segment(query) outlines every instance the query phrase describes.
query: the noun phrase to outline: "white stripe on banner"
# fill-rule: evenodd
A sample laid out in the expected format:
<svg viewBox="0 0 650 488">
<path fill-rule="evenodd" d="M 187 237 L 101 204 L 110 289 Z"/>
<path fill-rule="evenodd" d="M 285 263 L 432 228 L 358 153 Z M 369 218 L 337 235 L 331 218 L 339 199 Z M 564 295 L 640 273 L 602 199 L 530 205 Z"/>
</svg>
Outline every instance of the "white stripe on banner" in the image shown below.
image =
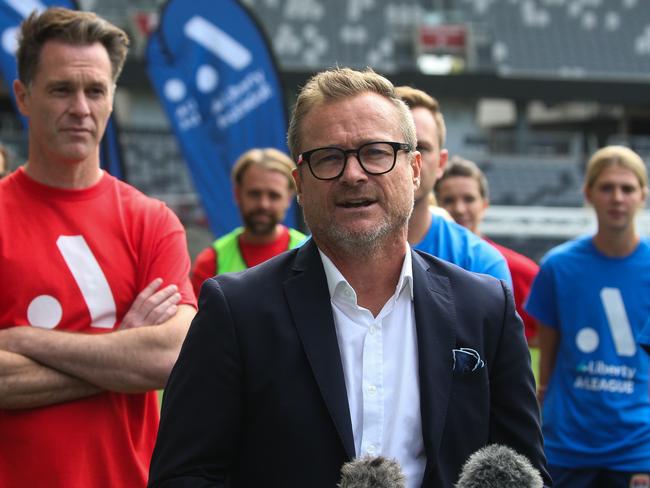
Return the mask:
<svg viewBox="0 0 650 488">
<path fill-rule="evenodd" d="M 48 8 L 42 3 L 37 0 L 5 0 L 5 3 L 12 8 L 17 12 L 24 18 L 28 17 L 34 10 L 40 12 Z"/>
<path fill-rule="evenodd" d="M 189 39 L 193 40 L 222 60 L 234 69 L 241 70 L 247 67 L 252 60 L 252 54 L 247 48 L 202 16 L 194 16 L 188 20 L 183 29 L 184 33 Z"/>
</svg>

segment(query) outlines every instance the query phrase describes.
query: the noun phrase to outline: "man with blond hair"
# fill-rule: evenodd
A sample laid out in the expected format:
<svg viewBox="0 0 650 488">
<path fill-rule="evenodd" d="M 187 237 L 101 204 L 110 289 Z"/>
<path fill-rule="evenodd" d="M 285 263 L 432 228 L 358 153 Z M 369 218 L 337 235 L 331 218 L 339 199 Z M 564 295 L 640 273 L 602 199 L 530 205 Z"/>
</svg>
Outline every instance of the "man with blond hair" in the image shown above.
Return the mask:
<svg viewBox="0 0 650 488">
<path fill-rule="evenodd" d="M 218 239 L 209 247 L 200 253 L 196 258 L 192 272 L 192 283 L 197 296 L 203 281 L 221 273 L 241 271 L 261 263 L 280 253 L 297 246 L 305 240 L 306 236 L 300 232 L 281 224 L 292 201 L 295 194 L 295 184 L 291 173 L 294 166 L 290 158 L 279 150 L 272 148 L 260 149 L 256 148 L 243 153 L 233 167 L 231 172 L 235 201 L 241 214 L 243 225 Z"/>
<path fill-rule="evenodd" d="M 543 406 L 543 427 L 546 451 L 555 486 L 561 488 L 650 486 L 650 400 L 648 396 L 650 361 L 647 355 L 638 345 L 643 326 L 650 315 L 650 240 L 640 235 L 636 226 L 636 217 L 645 205 L 648 189 L 648 178 L 644 162 L 635 152 L 623 146 L 609 146 L 594 152 L 587 165 L 584 187 L 585 200 L 593 207 L 597 221 L 596 234 L 578 237 L 551 250 L 542 260 L 540 270 L 531 289 L 525 309 L 539 321 L 540 368 L 538 394 Z"/>
<path fill-rule="evenodd" d="M 511 277 L 505 259 L 498 251 L 470 231 L 434 211 L 435 197 L 433 191 L 434 184 L 441 176 L 448 159 L 448 152 L 444 147 L 446 132 L 445 122 L 437 100 L 420 90 L 406 86 L 396 87 L 396 93 L 410 109 L 414 120 L 417 136 L 417 147 L 422 159 L 422 179 L 421 184 L 415 195 L 414 209 L 409 222 L 408 235 L 409 243 L 415 248 L 455 264 L 470 271 L 488 274 L 511 284 Z"/>
<path fill-rule="evenodd" d="M 143 487 L 159 421 L 156 390 L 164 387 L 197 306 L 188 276 L 190 266 L 183 227 L 171 211 L 161 202 L 149 198 L 99 169 L 99 144 L 112 110 L 115 86 L 128 49 L 127 34 L 92 13 L 54 8 L 30 15 L 22 24 L 17 55 L 19 79 L 13 85 L 19 110 L 29 120 L 28 162 L 0 181 L 0 417 L 0 487 Z"/>
<path fill-rule="evenodd" d="M 203 283 L 199 309 L 166 389 L 159 433 L 151 466 L 150 487 L 207 486 L 249 488 L 332 488 L 339 482 L 341 466 L 357 456 L 383 456 L 399 461 L 409 488 L 453 486 L 465 461 L 474 452 L 489 443 L 506 444 L 530 459 L 547 481 L 533 377 L 521 324 L 510 293 L 502 281 L 462 269 L 408 247 L 408 222 L 420 180 L 421 155 L 416 149 L 415 127 L 408 108 L 396 95 L 392 83 L 374 72 L 337 68 L 316 74 L 300 91 L 289 126 L 288 143 L 297 166 L 294 172 L 299 200 L 313 237 L 304 245 L 240 273 L 221 275 Z"/>
</svg>

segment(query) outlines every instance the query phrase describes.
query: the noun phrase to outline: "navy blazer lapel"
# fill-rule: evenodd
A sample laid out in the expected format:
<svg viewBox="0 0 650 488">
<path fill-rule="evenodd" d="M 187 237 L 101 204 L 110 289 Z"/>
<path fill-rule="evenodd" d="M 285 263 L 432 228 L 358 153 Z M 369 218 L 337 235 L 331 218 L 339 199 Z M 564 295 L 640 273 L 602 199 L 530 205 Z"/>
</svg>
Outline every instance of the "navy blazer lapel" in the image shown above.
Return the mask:
<svg viewBox="0 0 650 488">
<path fill-rule="evenodd" d="M 448 277 L 437 274 L 417 252 L 412 251 L 414 284 L 414 306 L 418 345 L 418 353 L 420 388 L 420 402 L 424 444 L 428 460 L 425 481 L 432 462 L 436 459 L 442 437 L 452 381 L 453 358 L 452 354 L 456 339 L 456 318 L 454 304 Z"/>
<path fill-rule="evenodd" d="M 286 297 L 300 338 L 317 383 L 343 444 L 349 460 L 355 458 L 355 450 L 345 382 L 326 278 L 320 257 L 315 243 L 311 239 L 298 250 L 292 270 L 294 275 L 285 281 L 284 286 Z"/>
</svg>

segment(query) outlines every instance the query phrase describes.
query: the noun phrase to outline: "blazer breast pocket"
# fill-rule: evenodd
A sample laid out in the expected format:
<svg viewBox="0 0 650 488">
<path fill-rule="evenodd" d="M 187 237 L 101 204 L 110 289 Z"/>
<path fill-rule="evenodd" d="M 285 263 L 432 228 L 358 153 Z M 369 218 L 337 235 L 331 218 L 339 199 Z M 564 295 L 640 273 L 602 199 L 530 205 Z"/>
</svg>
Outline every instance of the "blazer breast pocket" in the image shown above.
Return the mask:
<svg viewBox="0 0 650 488">
<path fill-rule="evenodd" d="M 471 433 L 473 438 L 484 440 L 488 438 L 490 422 L 486 422 L 490 415 L 490 395 L 488 365 L 473 371 L 452 371 L 452 382 L 446 420 L 447 425 L 446 430 L 457 433 Z"/>
<path fill-rule="evenodd" d="M 445 420 L 445 438 L 442 443 L 448 442 L 453 444 L 458 436 L 471 437 L 471 442 L 486 443 L 489 438 L 491 422 L 487 421 L 490 417 L 490 379 L 488 373 L 488 368 L 486 364 L 483 368 L 468 372 L 458 371 L 452 371 L 452 382 Z"/>
<path fill-rule="evenodd" d="M 488 366 L 483 367 L 472 371 L 460 370 L 454 370 L 452 373 L 452 390 L 465 392 L 469 397 L 473 396 L 473 390 L 482 390 L 489 387 Z"/>
</svg>

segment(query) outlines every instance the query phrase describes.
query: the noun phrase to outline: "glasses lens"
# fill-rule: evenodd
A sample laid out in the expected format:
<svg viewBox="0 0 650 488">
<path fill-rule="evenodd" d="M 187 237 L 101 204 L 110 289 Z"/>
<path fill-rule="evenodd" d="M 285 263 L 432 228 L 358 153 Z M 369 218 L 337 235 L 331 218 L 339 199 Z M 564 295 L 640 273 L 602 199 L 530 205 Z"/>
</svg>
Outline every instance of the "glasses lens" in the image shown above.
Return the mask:
<svg viewBox="0 0 650 488">
<path fill-rule="evenodd" d="M 344 152 L 340 149 L 334 148 L 323 148 L 312 153 L 309 162 L 312 171 L 317 178 L 333 178 L 339 174 L 344 164 L 345 156 Z"/>
<path fill-rule="evenodd" d="M 367 172 L 378 174 L 389 171 L 392 167 L 395 161 L 395 151 L 392 145 L 384 142 L 377 142 L 362 146 L 359 152 L 359 156 L 364 167 Z"/>
</svg>

